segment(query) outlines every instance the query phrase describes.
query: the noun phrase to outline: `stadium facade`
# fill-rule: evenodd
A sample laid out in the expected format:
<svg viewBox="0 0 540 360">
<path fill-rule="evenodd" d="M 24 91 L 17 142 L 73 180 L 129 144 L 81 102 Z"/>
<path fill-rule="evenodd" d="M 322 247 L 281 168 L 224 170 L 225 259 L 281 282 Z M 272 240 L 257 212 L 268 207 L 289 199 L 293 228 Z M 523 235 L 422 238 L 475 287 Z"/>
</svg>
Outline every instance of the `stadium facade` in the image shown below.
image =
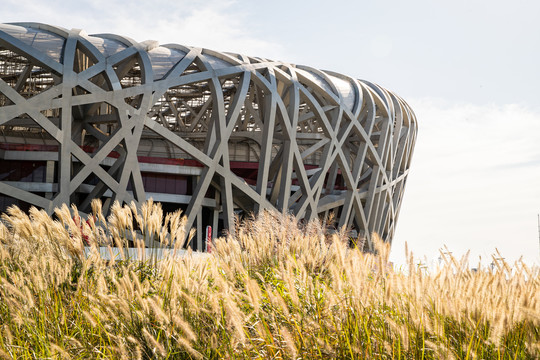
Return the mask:
<svg viewBox="0 0 540 360">
<path fill-rule="evenodd" d="M 35 23 L 0 24 L 0 212 L 13 204 L 25 209 L 34 205 L 49 212 L 63 203 L 75 203 L 81 212 L 88 212 L 91 200 L 100 197 L 107 208 L 116 200 L 122 203 L 141 202 L 151 198 L 162 203 L 165 210 L 183 209 L 190 225 L 198 230 L 194 248 L 202 249 L 202 234 L 207 225 L 213 226 L 215 235 L 231 226 L 235 213 L 250 213 L 265 209 L 274 209 L 307 220 L 335 215 L 335 227 L 349 226 L 368 239 L 373 230 L 390 242 L 394 233 L 417 132 L 416 118 L 410 107 L 398 96 L 372 83 L 332 72 L 260 58 L 172 44 L 161 46 L 155 41 L 138 42 L 113 34 L 88 35 L 84 32 Z"/>
</svg>

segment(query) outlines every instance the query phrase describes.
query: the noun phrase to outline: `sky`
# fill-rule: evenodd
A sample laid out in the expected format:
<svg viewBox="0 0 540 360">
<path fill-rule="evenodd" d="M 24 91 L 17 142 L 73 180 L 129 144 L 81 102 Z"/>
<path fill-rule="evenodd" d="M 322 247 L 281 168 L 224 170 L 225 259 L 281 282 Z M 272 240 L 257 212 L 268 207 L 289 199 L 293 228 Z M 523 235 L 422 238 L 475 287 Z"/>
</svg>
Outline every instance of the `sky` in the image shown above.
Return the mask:
<svg viewBox="0 0 540 360">
<path fill-rule="evenodd" d="M 529 265 L 540 265 L 538 214 L 540 210 L 540 24 L 536 19 L 540 11 L 540 2 L 517 0 L 513 1 L 445 0 L 282 1 L 212 0 L 141 1 L 95 0 L 63 1 L 3 0 L 0 22 L 40 22 L 70 28 L 84 29 L 89 34 L 114 33 L 130 37 L 138 41 L 157 40 L 162 44 L 174 43 L 240 53 L 330 70 L 376 83 L 396 93 L 409 103 L 417 115 L 419 132 L 390 258 L 398 265 L 405 263 L 405 242 L 419 263 L 434 264 L 445 245 L 458 258 L 469 252 L 470 264 L 476 264 L 480 256 L 486 265 L 496 250 L 511 263 L 521 258 Z"/>
</svg>

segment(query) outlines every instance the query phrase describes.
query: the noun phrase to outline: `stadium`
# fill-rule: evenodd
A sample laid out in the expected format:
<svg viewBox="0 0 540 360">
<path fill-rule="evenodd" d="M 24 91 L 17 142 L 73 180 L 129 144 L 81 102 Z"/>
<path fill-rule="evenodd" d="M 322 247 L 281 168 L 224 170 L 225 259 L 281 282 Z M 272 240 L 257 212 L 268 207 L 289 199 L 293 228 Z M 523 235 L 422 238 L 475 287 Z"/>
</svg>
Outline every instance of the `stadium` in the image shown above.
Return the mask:
<svg viewBox="0 0 540 360">
<path fill-rule="evenodd" d="M 371 249 L 370 233 L 377 232 L 386 242 L 392 242 L 417 133 L 417 125 L 413 111 L 400 97 L 375 84 L 333 72 L 261 58 L 173 44 L 161 45 L 155 41 L 137 42 L 129 38 L 111 34 L 88 35 L 83 30 L 73 30 L 37 23 L 0 24 L 0 213 L 13 204 L 25 210 L 34 205 L 50 213 L 61 204 L 75 204 L 82 213 L 89 212 L 91 199 L 100 198 L 107 209 L 115 202 L 137 204 L 151 198 L 162 203 L 165 212 L 181 208 L 197 234 L 191 246 L 196 250 L 203 250 L 207 228 L 212 228 L 212 238 L 230 228 L 235 217 L 270 209 L 292 214 L 303 221 L 333 219 L 326 225 L 335 228 L 347 227 L 366 240 L 367 247 Z"/>
</svg>

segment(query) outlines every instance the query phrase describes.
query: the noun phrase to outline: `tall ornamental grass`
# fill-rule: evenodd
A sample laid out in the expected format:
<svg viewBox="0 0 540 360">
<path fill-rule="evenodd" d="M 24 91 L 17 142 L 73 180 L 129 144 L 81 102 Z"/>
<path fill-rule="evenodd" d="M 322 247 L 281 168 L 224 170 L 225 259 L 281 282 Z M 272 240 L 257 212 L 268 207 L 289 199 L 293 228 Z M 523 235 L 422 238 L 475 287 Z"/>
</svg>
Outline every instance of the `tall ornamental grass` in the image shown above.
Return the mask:
<svg viewBox="0 0 540 360">
<path fill-rule="evenodd" d="M 9 208 L 0 225 L 0 359 L 50 358 L 215 359 L 220 358 L 301 359 L 536 359 L 540 358 L 540 271 L 520 262 L 511 266 L 499 257 L 494 257 L 494 268 L 481 267 L 472 272 L 467 262 L 443 253 L 444 263 L 437 269 L 428 271 L 416 265 L 412 257 L 408 269 L 393 270 L 388 261 L 389 247 L 377 240 L 375 253 L 365 253 L 353 246 L 343 234 L 329 235 L 318 222 L 299 224 L 294 217 L 265 212 L 237 225 L 234 233 L 216 241 L 209 257 L 195 257 L 190 253 L 180 258 L 176 254 L 186 238 L 185 221 L 179 212 L 165 215 L 160 205 L 149 202 L 140 207 L 114 205 L 110 217 L 104 218 L 99 202 L 93 202 L 93 213 L 87 220 L 79 218 L 75 209 L 59 208 L 53 220 L 42 211 L 32 209 L 28 215 L 16 208 Z M 144 239 L 154 239 L 170 250 L 162 257 L 139 261 L 120 256 L 111 260 L 103 260 L 98 251 L 99 246 L 124 247 L 129 243 L 141 247 Z"/>
</svg>

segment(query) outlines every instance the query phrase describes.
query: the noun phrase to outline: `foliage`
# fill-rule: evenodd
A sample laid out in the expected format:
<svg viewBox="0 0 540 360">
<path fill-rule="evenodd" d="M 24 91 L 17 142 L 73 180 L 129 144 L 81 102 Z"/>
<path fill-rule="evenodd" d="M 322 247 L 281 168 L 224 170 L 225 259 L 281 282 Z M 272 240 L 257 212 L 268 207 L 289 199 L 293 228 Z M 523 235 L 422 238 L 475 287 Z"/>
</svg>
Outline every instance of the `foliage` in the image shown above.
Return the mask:
<svg viewBox="0 0 540 360">
<path fill-rule="evenodd" d="M 366 253 L 348 245 L 350 241 L 341 234 L 328 235 L 318 222 L 299 225 L 294 217 L 265 212 L 238 225 L 234 233 L 216 240 L 213 254 L 201 256 L 189 253 L 181 258 L 176 254 L 186 238 L 185 221 L 179 213 L 164 215 L 160 205 L 149 202 L 140 207 L 115 205 L 106 220 L 98 202 L 93 202 L 93 213 L 86 222 L 79 220 L 76 209 L 60 208 L 53 219 L 33 208 L 28 215 L 15 208 L 9 208 L 0 225 L 0 358 L 296 358 L 441 359 L 535 359 L 540 357 L 540 272 L 518 262 L 512 268 L 499 257 L 494 258 L 495 268 L 480 268 L 473 273 L 466 263 L 443 253 L 444 265 L 430 272 L 415 265 L 412 257 L 407 271 L 395 271 L 388 263 L 388 245 L 376 240 L 376 253 Z M 161 257 L 154 256 L 144 261 L 122 258 L 106 261 L 99 255 L 98 246 L 125 246 L 130 241 L 140 247 L 144 239 L 155 239 L 171 250 Z M 89 244 L 90 251 L 84 252 L 85 242 Z"/>
</svg>

